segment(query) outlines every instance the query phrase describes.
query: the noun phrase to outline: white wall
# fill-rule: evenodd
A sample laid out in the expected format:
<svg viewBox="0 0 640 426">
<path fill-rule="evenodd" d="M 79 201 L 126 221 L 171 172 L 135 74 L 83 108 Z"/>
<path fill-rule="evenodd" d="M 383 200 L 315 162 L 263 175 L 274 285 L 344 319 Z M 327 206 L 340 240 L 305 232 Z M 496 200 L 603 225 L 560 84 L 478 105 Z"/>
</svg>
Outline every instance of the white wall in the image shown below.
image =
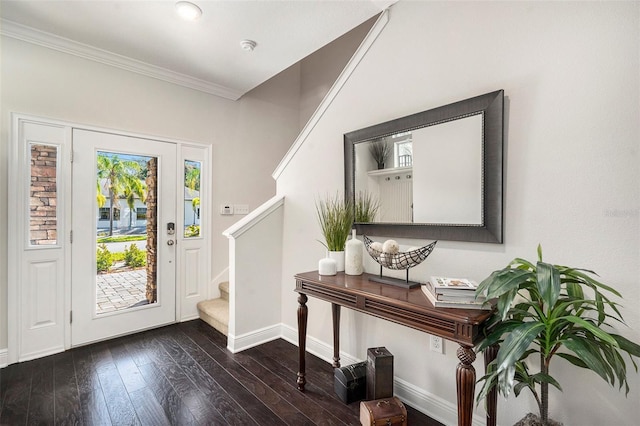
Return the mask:
<svg viewBox="0 0 640 426">
<path fill-rule="evenodd" d="M 284 325 L 296 329 L 296 295 L 292 290 L 294 273 L 316 269 L 323 252 L 313 199 L 343 189 L 343 133 L 401 116 L 500 89 L 505 89 L 505 243 L 501 245 L 440 241 L 431 257 L 410 273 L 418 280 L 433 275 L 466 276 L 479 281 L 517 256 L 535 259 L 537 243 L 541 243 L 546 261 L 597 270 L 603 282 L 613 285 L 624 295 L 622 312 L 630 327 L 619 331 L 640 343 L 640 261 L 640 223 L 638 150 L 640 137 L 640 2 L 408 2 L 402 1 L 391 7 L 389 23 L 280 177 L 277 192 L 285 197 L 282 305 Z M 445 356 L 430 352 L 427 335 L 344 309 L 342 316 L 342 349 L 356 358 L 365 359 L 367 347 L 385 346 L 394 354 L 396 376 L 439 398 L 455 404 L 454 370 L 457 363 L 454 344 L 447 342 Z M 589 371 L 577 369 L 557 359 L 550 369 L 563 386 L 564 392 L 551 391 L 551 415 L 566 425 L 635 425 L 640 415 L 640 376 L 630 367 L 629 376 L 631 391 L 628 398 Z M 308 335 L 332 344 L 330 304 L 310 299 Z M 499 425 L 512 424 L 529 411 L 537 411 L 532 398 L 524 393 L 518 399 L 499 400 Z M 404 240 L 404 244 L 419 245 L 426 241 Z"/>
<path fill-rule="evenodd" d="M 222 203 L 248 204 L 252 210 L 275 194 L 275 185 L 270 175 L 298 132 L 299 67 L 295 66 L 275 77 L 235 102 L 26 43 L 2 36 L 0 84 L 2 88 L 0 99 L 0 242 L 0 312 L 0 350 L 7 347 L 7 190 L 7 174 L 10 113 L 16 112 L 155 136 L 213 144 L 212 187 L 214 212 L 204 213 L 212 215 L 213 233 L 211 268 L 214 278 L 228 266 L 228 242 L 220 233 L 242 216 L 220 216 L 216 208 Z"/>
<path fill-rule="evenodd" d="M 281 301 L 279 290 L 281 285 L 282 241 L 283 200 L 274 197 L 246 218 L 224 232 L 229 238 L 229 278 L 229 317 L 228 348 L 234 353 L 279 337 L 280 333 L 280 323 Z"/>
</svg>

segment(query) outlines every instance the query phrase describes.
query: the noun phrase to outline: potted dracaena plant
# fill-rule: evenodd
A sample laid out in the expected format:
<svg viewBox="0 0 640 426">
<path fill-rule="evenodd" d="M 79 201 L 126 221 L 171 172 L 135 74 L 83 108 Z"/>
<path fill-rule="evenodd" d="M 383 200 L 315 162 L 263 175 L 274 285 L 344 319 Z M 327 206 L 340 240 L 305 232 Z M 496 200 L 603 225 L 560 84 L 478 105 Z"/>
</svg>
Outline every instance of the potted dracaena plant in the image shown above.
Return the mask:
<svg viewBox="0 0 640 426">
<path fill-rule="evenodd" d="M 562 391 L 560 384 L 551 376 L 549 368 L 552 359 L 559 358 L 575 366 L 591 370 L 613 386 L 617 385 L 628 394 L 629 388 L 626 375 L 627 365 L 622 355 L 627 354 L 637 372 L 637 365 L 633 357 L 640 357 L 640 346 L 615 332 L 610 322 L 625 324 L 617 303 L 609 299 L 606 294 L 622 297 L 617 291 L 593 278 L 594 272 L 587 270 L 543 263 L 541 247 L 538 245 L 538 260 L 536 264 L 516 257 L 506 268 L 494 272 L 479 284 L 475 294 L 491 299 L 497 299 L 496 310 L 489 333 L 477 349 L 481 351 L 495 344 L 500 345 L 496 359 L 490 364 L 486 375 L 478 381 L 483 383 L 477 401 L 482 400 L 496 385 L 500 394 L 508 396 L 512 389 L 517 397 L 523 389 L 531 390 L 539 409 L 538 425 L 550 425 L 548 409 L 549 384 Z M 533 372 L 537 356 L 539 364 L 539 371 Z"/>
</svg>

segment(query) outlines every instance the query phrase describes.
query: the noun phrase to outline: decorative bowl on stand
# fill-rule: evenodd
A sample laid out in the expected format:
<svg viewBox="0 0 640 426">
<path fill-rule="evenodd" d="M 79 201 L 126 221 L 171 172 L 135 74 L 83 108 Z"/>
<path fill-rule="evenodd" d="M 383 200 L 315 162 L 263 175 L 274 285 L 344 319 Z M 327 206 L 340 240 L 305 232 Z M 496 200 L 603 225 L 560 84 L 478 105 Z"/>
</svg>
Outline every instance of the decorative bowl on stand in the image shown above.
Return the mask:
<svg viewBox="0 0 640 426">
<path fill-rule="evenodd" d="M 365 235 L 363 235 L 364 243 L 366 249 L 368 253 L 380 266 L 380 276 L 374 276 L 369 279 L 372 281 L 394 285 L 406 288 L 412 288 L 419 287 L 421 283 L 409 281 L 409 269 L 421 263 L 431 254 L 437 242 L 435 241 L 423 247 L 404 252 L 388 253 L 378 250 L 372 247 L 373 241 Z M 383 276 L 382 273 L 383 267 L 392 270 L 406 270 L 406 280 L 397 279 Z"/>
</svg>

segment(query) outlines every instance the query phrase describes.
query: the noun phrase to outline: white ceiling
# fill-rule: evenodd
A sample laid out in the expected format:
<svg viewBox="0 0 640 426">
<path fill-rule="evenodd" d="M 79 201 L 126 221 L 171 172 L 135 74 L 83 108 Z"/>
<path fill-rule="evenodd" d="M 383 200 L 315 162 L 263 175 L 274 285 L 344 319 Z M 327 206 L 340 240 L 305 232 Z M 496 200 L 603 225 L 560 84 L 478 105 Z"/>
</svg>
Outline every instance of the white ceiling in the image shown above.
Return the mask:
<svg viewBox="0 0 640 426">
<path fill-rule="evenodd" d="M 175 14 L 174 0 L 129 1 L 0 0 L 0 32 L 4 35 L 24 40 L 113 65 L 231 99 L 235 99 L 382 11 L 398 0 L 362 0 L 340 1 L 318 0 L 255 0 L 251 1 L 213 0 L 193 0 L 203 11 L 202 18 L 192 23 L 181 19 Z M 258 45 L 253 52 L 244 51 L 239 44 L 244 39 L 254 40 Z"/>
</svg>

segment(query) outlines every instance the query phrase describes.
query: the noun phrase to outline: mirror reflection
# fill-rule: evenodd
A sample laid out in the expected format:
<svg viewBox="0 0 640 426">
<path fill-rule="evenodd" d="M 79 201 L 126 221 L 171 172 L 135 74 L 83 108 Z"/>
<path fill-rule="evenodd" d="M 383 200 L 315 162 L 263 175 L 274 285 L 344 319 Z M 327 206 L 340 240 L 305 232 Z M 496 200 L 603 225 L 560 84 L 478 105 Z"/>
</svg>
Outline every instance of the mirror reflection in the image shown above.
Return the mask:
<svg viewBox="0 0 640 426">
<path fill-rule="evenodd" d="M 390 223 L 411 223 L 483 225 L 482 135 L 483 114 L 469 115 L 436 125 L 390 135 L 354 145 L 355 156 L 355 193 L 367 193 L 378 200 L 380 206 L 375 222 Z"/>
</svg>

